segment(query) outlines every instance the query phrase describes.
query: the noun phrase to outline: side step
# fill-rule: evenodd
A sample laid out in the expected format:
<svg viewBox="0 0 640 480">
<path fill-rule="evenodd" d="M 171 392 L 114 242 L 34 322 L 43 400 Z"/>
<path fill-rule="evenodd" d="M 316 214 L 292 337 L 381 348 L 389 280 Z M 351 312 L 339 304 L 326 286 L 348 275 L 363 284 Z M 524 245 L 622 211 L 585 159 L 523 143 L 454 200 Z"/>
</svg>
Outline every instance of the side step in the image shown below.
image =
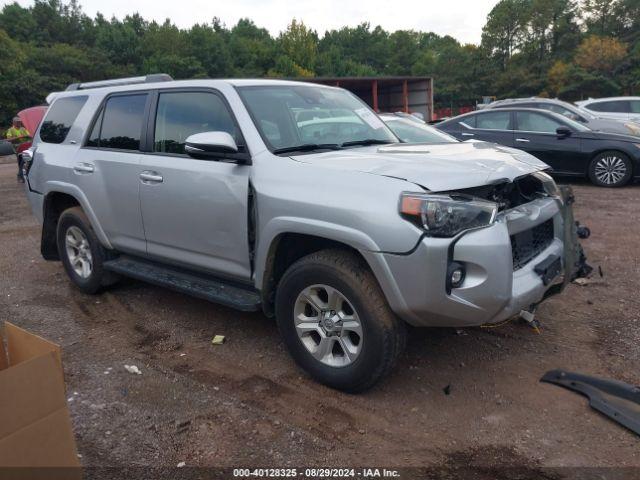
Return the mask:
<svg viewBox="0 0 640 480">
<path fill-rule="evenodd" d="M 249 287 L 243 287 L 228 283 L 223 280 L 215 279 L 198 274 L 128 256 L 120 256 L 119 258 L 105 262 L 104 269 L 153 284 L 165 287 L 199 298 L 231 307 L 243 311 L 257 311 L 261 309 L 261 300 L 259 292 Z"/>
</svg>

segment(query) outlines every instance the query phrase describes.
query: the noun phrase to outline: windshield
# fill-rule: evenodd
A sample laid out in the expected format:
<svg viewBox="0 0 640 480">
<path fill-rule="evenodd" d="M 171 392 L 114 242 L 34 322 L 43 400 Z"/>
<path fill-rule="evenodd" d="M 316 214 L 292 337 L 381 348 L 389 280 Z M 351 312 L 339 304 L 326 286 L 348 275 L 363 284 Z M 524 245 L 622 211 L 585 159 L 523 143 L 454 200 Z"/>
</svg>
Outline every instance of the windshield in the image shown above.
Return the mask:
<svg viewBox="0 0 640 480">
<path fill-rule="evenodd" d="M 381 117 L 387 125 L 403 142 L 414 143 L 458 143 L 458 140 L 451 136 L 425 124 L 419 124 L 411 120 L 383 116 Z"/>
<path fill-rule="evenodd" d="M 563 115 L 573 120 L 577 120 L 579 116 L 585 117 L 589 119 L 595 119 L 595 116 L 583 109 L 562 101 L 557 101 L 557 104 L 550 104 L 550 110 Z"/>
<path fill-rule="evenodd" d="M 582 132 L 587 132 L 592 130 L 583 124 L 568 117 L 564 117 L 563 120 L 564 122 L 570 124 L 568 125 L 577 131 Z"/>
<path fill-rule="evenodd" d="M 332 149 L 374 144 L 398 143 L 398 139 L 393 134 L 373 111 L 357 97 L 345 90 L 307 85 L 243 86 L 237 89 L 256 126 L 269 149 L 275 153 Z"/>
</svg>

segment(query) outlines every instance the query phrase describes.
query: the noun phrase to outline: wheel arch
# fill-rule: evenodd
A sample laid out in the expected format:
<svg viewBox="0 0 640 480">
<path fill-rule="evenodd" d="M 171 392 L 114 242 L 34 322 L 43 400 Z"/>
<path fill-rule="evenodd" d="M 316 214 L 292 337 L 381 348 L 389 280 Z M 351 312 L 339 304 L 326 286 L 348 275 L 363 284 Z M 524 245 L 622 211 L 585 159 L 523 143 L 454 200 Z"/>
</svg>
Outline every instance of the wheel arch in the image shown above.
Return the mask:
<svg viewBox="0 0 640 480">
<path fill-rule="evenodd" d="M 281 232 L 272 238 L 259 268 L 256 272 L 256 286 L 260 289 L 264 313 L 268 316 L 273 316 L 275 294 L 279 281 L 290 266 L 301 258 L 317 251 L 328 249 L 335 249 L 347 251 L 355 256 L 370 268 L 368 261 L 358 248 L 347 242 L 326 236 L 312 234 L 293 231 Z"/>
<path fill-rule="evenodd" d="M 57 227 L 60 216 L 64 210 L 78 206 L 85 212 L 99 240 L 105 247 L 109 248 L 109 243 L 95 216 L 82 192 L 72 187 L 68 188 L 62 185 L 58 188 L 54 188 L 50 190 L 44 195 L 42 211 L 43 219 L 42 225 L 41 248 L 41 253 L 44 259 L 49 260 L 60 260 L 58 253 L 56 234 Z"/>
<path fill-rule="evenodd" d="M 624 154 L 630 161 L 632 171 L 631 173 L 632 179 L 640 169 L 640 158 L 635 157 L 631 152 L 623 148 L 616 147 L 614 148 L 600 148 L 592 152 L 588 163 L 587 163 L 585 175 L 589 178 L 591 165 L 595 158 L 603 153 L 608 152 L 616 152 Z"/>
</svg>

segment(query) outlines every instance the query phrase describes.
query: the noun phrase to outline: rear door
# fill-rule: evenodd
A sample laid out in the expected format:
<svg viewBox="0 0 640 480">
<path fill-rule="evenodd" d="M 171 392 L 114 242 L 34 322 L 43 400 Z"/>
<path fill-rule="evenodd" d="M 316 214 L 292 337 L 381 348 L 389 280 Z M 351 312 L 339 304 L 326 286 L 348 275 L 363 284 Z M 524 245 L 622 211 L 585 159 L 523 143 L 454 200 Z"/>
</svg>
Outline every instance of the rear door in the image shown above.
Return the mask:
<svg viewBox="0 0 640 480">
<path fill-rule="evenodd" d="M 558 173 L 585 173 L 583 155 L 580 151 L 580 139 L 573 135 L 566 137 L 559 137 L 555 131 L 560 127 L 570 128 L 568 124 L 563 123 L 551 115 L 541 112 L 523 110 L 515 112 L 515 147 L 528 152 L 551 166 Z"/>
<path fill-rule="evenodd" d="M 84 192 L 108 239 L 116 249 L 136 254 L 144 254 L 146 247 L 138 195 L 138 179 L 141 156 L 140 149 L 142 135 L 145 128 L 144 122 L 145 112 L 149 107 L 149 96 L 145 91 L 110 95 L 106 98 L 94 119 L 90 133 L 75 159 L 73 167 L 74 181 Z"/>
<path fill-rule="evenodd" d="M 248 197 L 250 165 L 237 164 L 221 158 L 217 160 L 200 160 L 189 157 L 184 150 L 186 138 L 192 134 L 209 131 L 224 131 L 231 134 L 239 147 L 245 144 L 233 115 L 222 94 L 210 89 L 195 89 L 179 90 L 173 89 L 156 92 L 149 127 L 150 151 L 142 157 L 138 182 L 140 189 L 140 200 L 148 254 L 160 260 L 242 280 L 248 280 L 251 275 L 248 240 Z"/>
</svg>

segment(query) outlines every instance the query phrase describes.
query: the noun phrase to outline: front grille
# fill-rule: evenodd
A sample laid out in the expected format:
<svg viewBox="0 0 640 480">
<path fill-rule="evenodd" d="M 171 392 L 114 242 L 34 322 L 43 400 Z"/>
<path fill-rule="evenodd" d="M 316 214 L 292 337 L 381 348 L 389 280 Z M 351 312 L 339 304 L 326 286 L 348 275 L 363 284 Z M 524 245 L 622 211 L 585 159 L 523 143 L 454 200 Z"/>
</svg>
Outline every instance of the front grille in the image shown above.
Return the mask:
<svg viewBox="0 0 640 480">
<path fill-rule="evenodd" d="M 544 250 L 552 243 L 554 236 L 554 228 L 553 219 L 550 219 L 545 222 L 537 226 L 513 235 L 510 237 L 512 249 L 513 269 L 518 270 L 524 266 Z"/>
</svg>

